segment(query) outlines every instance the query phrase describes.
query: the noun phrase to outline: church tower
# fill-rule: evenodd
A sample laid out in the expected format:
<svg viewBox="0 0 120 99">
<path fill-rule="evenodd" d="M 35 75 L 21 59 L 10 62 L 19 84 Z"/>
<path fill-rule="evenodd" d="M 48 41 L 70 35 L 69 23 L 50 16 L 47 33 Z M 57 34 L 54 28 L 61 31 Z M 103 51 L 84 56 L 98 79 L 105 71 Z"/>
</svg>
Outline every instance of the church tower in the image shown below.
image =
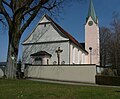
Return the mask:
<svg viewBox="0 0 120 99">
<path fill-rule="evenodd" d="M 99 44 L 99 32 L 98 19 L 96 15 L 95 10 L 93 5 L 92 0 L 90 0 L 89 10 L 88 11 L 88 15 L 86 19 L 85 30 L 85 48 L 88 52 L 89 53 L 87 59 L 88 63 L 91 64 L 95 64 L 99 65 L 100 64 L 100 60 L 99 47 L 100 49 Z"/>
</svg>

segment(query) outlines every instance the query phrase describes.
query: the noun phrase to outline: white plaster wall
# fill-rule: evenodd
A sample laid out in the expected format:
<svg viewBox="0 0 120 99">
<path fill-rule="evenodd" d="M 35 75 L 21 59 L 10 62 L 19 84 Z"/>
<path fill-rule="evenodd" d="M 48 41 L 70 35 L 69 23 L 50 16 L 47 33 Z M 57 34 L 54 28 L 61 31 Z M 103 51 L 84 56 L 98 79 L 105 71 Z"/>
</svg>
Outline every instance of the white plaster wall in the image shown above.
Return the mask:
<svg viewBox="0 0 120 99">
<path fill-rule="evenodd" d="M 70 64 L 74 64 L 72 63 L 77 64 L 88 64 L 86 60 L 86 58 L 83 58 L 87 56 L 84 51 L 82 51 L 79 47 L 72 43 L 70 43 Z M 73 47 L 74 47 L 75 53 L 73 51 Z M 75 54 L 75 58 L 76 59 L 73 58 L 74 56 L 73 54 Z M 80 60 L 77 59 L 79 58 Z M 78 56 L 79 54 L 79 57 Z M 74 59 L 74 60 L 73 61 L 73 59 Z"/>
<path fill-rule="evenodd" d="M 39 22 L 40 23 L 51 22 L 44 16 L 46 15 L 44 15 Z"/>
<path fill-rule="evenodd" d="M 95 65 L 88 65 L 84 66 L 86 65 L 77 66 L 73 65 L 75 66 L 29 66 L 28 68 L 27 75 L 28 77 L 37 78 L 50 79 L 54 80 L 69 81 L 82 82 L 91 83 L 95 83 L 96 67 Z"/>
<path fill-rule="evenodd" d="M 33 60 L 31 56 L 30 58 L 30 55 L 39 51 L 45 51 L 52 55 L 49 61 L 49 64 L 53 64 L 54 61 L 58 62 L 56 61 L 58 61 L 57 54 L 55 52 L 58 48 L 59 46 L 62 51 L 63 49 L 63 51 L 60 55 L 60 59 L 61 63 L 63 61 L 65 61 L 65 64 L 69 64 L 69 42 L 67 41 L 68 42 L 64 42 L 54 43 L 56 42 L 52 43 L 39 44 L 31 45 L 24 45 L 23 48 L 23 58 L 22 59 L 23 63 L 33 63 Z"/>
<path fill-rule="evenodd" d="M 46 25 L 44 24 L 40 24 L 36 26 L 36 27 L 30 35 L 23 43 L 24 44 L 31 43 L 46 42 L 55 41 L 68 40 L 68 38 L 67 38 L 59 31 L 57 31 L 57 27 L 56 29 L 51 23 L 46 23 Z"/>
<path fill-rule="evenodd" d="M 82 56 L 81 60 L 81 64 L 85 64 L 85 54 L 83 53 L 80 55 Z"/>
</svg>

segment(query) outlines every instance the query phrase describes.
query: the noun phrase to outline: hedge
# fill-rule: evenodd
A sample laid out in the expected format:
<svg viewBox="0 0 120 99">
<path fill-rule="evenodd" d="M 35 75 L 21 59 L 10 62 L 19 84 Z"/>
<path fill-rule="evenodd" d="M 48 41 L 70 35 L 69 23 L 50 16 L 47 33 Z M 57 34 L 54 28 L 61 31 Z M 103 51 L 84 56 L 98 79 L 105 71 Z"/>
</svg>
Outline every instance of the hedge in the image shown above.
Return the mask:
<svg viewBox="0 0 120 99">
<path fill-rule="evenodd" d="M 96 75 L 96 84 L 103 85 L 109 85 L 116 86 L 120 86 L 120 76 L 110 76 L 100 75 Z"/>
</svg>

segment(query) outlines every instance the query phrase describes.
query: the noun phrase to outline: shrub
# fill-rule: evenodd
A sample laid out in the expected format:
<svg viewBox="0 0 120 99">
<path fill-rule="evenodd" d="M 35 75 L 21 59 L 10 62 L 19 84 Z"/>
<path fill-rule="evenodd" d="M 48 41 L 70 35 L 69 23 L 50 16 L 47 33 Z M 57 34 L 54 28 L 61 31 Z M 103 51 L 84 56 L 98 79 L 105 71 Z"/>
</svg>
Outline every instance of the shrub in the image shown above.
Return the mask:
<svg viewBox="0 0 120 99">
<path fill-rule="evenodd" d="M 116 86 L 120 86 L 120 76 L 110 76 L 100 75 L 96 75 L 96 84 L 105 85 L 111 85 Z"/>
</svg>

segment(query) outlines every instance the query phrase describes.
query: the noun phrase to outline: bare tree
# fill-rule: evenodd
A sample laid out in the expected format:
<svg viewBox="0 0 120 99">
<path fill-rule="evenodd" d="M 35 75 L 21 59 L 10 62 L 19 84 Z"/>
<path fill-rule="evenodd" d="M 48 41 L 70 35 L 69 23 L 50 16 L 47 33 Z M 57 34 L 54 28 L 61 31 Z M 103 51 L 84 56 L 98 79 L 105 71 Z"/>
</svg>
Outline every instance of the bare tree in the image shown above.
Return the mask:
<svg viewBox="0 0 120 99">
<path fill-rule="evenodd" d="M 100 64 L 101 66 L 105 66 L 109 64 L 110 55 L 109 52 L 110 52 L 109 45 L 111 41 L 111 32 L 109 28 L 105 27 L 101 27 L 100 30 Z"/>
<path fill-rule="evenodd" d="M 66 1 L 67 0 L 0 0 L 0 22 L 5 23 L 3 22 L 7 23 L 8 29 L 9 42 L 8 47 L 7 63 L 6 72 L 6 76 L 9 78 L 14 78 L 15 76 L 15 74 L 17 63 L 18 52 L 20 39 L 22 35 L 26 29 L 35 18 L 38 14 L 39 12 L 48 11 L 51 13 L 54 13 L 55 10 L 59 11 L 59 10 Z M 5 19 L 4 21 L 2 18 L 2 16 Z"/>
<path fill-rule="evenodd" d="M 113 47 L 111 58 L 111 60 L 113 64 L 114 68 L 116 68 L 118 72 L 118 75 L 120 75 L 120 18 L 119 13 L 116 13 L 116 11 L 113 15 L 113 20 L 111 24 L 112 37 Z"/>
<path fill-rule="evenodd" d="M 110 25 L 112 26 L 110 28 L 102 27 L 100 30 L 100 49 L 101 65 L 103 66 L 110 65 L 114 68 L 117 69 L 117 74 L 120 75 L 120 18 L 118 13 L 114 13 L 113 15 L 113 19 Z"/>
</svg>

